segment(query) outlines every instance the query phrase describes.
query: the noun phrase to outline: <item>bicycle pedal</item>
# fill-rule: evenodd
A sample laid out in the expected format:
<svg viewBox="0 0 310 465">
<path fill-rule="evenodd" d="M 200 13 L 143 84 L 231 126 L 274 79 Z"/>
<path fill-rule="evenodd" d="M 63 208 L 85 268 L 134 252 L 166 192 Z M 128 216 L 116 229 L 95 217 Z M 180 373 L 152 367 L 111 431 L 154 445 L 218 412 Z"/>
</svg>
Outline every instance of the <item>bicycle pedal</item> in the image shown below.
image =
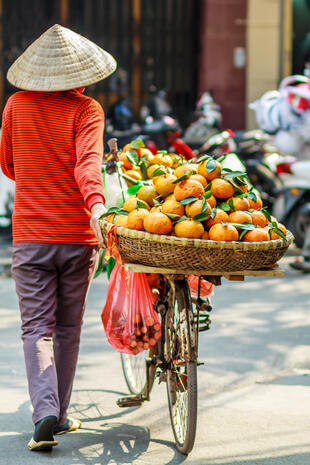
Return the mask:
<svg viewBox="0 0 310 465">
<path fill-rule="evenodd" d="M 137 395 L 130 395 L 125 397 L 119 398 L 116 402 L 119 407 L 127 407 L 140 406 L 144 401 L 145 400 L 141 394 Z"/>
</svg>

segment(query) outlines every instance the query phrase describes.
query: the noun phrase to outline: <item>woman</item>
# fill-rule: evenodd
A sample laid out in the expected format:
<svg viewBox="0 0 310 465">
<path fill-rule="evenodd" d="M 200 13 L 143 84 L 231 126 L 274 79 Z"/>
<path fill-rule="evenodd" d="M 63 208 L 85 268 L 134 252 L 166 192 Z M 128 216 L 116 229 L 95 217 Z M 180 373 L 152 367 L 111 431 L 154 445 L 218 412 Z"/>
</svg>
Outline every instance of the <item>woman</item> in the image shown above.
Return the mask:
<svg viewBox="0 0 310 465">
<path fill-rule="evenodd" d="M 16 283 L 22 322 L 22 335 L 29 391 L 33 409 L 34 434 L 28 445 L 29 450 L 49 450 L 55 445 L 54 434 L 60 434 L 75 430 L 80 427 L 80 422 L 67 416 L 78 353 L 80 333 L 87 292 L 96 267 L 98 248 L 103 242 L 98 220 L 105 211 L 104 189 L 101 170 L 103 151 L 104 114 L 100 105 L 94 100 L 81 94 L 84 87 L 104 79 L 116 69 L 116 62 L 112 56 L 87 39 L 59 25 L 54 25 L 28 47 L 9 69 L 7 77 L 10 83 L 23 90 L 10 96 L 3 113 L 0 153 L 1 168 L 4 174 L 15 181 L 15 196 L 13 218 L 13 248 L 12 273 Z"/>
</svg>

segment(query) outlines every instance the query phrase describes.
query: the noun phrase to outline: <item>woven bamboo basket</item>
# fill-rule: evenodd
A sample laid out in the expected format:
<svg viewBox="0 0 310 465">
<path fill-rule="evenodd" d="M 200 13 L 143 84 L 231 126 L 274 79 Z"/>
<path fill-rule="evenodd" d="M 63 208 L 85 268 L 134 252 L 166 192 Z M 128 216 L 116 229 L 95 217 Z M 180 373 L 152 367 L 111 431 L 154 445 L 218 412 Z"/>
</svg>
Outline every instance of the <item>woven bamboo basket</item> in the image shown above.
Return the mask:
<svg viewBox="0 0 310 465">
<path fill-rule="evenodd" d="M 129 229 L 118 226 L 116 231 L 118 242 L 117 246 L 123 261 L 129 263 L 135 263 L 152 266 L 193 270 L 232 271 L 255 270 L 272 266 L 284 255 L 294 238 L 292 234 L 288 231 L 286 240 L 281 239 L 263 242 L 228 242 L 194 239 L 179 238 L 173 236 L 157 235 Z M 104 220 L 100 221 L 103 236 L 107 239 L 108 233 L 112 225 Z"/>
</svg>

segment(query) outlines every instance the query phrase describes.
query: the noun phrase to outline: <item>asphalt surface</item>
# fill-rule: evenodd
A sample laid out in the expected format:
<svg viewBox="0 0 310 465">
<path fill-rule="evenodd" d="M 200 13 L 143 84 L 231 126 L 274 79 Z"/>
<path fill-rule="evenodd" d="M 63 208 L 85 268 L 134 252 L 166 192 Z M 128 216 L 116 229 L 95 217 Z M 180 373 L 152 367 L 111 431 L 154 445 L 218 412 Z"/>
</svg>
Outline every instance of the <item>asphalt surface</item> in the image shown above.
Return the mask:
<svg viewBox="0 0 310 465">
<path fill-rule="evenodd" d="M 70 413 L 83 421 L 83 428 L 78 432 L 59 436 L 59 445 L 50 453 L 36 453 L 27 451 L 26 444 L 32 435 L 31 408 L 28 397 L 20 333 L 19 315 L 13 280 L 4 273 L 0 279 L 0 465 L 101 465 L 106 464 L 173 465 L 184 463 L 194 465 L 310 465 L 310 307 L 309 276 L 290 271 L 286 263 L 294 258 L 290 256 L 282 260 L 288 274 L 282 278 L 247 278 L 245 282 L 224 282 L 215 291 L 211 330 L 201 334 L 199 359 L 206 363 L 199 367 L 199 414 L 195 447 L 187 458 L 176 451 L 169 419 L 165 385 L 156 383 L 149 402 L 138 408 L 119 409 L 116 404 L 117 398 L 127 393 L 121 370 L 119 356 L 106 340 L 100 318 L 106 295 L 107 281 L 104 274 L 93 281 L 86 309 L 79 360 L 71 403 Z"/>
</svg>

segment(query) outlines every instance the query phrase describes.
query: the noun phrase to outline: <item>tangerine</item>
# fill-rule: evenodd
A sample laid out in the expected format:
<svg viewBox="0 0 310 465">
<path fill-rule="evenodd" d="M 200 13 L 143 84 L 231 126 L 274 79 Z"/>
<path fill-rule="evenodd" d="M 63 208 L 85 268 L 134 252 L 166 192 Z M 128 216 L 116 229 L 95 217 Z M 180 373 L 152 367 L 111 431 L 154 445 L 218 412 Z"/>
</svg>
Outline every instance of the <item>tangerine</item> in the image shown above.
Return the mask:
<svg viewBox="0 0 310 465">
<path fill-rule="evenodd" d="M 124 172 L 126 173 L 125 174 L 131 178 L 132 180 L 133 178 L 133 182 L 130 181 L 126 179 L 127 184 L 130 186 L 134 184 L 135 184 L 135 180 L 141 180 L 143 179 L 142 175 L 139 171 L 133 170 L 128 170 Z"/>
<path fill-rule="evenodd" d="M 161 208 L 163 213 L 167 213 L 179 215 L 181 216 L 184 215 L 185 208 L 184 207 L 181 203 L 178 202 L 174 199 L 169 199 L 164 201 Z"/>
<path fill-rule="evenodd" d="M 271 240 L 284 239 L 281 236 L 271 229 Z M 283 224 L 279 223 L 278 222 L 277 226 L 283 233 L 286 237 L 287 231 L 287 230 L 285 226 Z"/>
<path fill-rule="evenodd" d="M 210 240 L 219 241 L 231 242 L 232 241 L 238 241 L 239 237 L 239 234 L 236 228 L 232 225 L 228 223 L 227 224 L 217 223 L 210 228 L 209 233 L 209 238 Z"/>
<path fill-rule="evenodd" d="M 130 212 L 127 218 L 127 226 L 129 229 L 133 229 L 143 231 L 144 229 L 144 219 L 150 214 L 148 210 L 146 209 L 140 208 Z"/>
<path fill-rule="evenodd" d="M 174 190 L 174 195 L 176 199 L 176 200 L 180 201 L 188 197 L 193 196 L 198 198 L 202 197 L 203 193 L 204 193 L 204 189 L 200 182 L 193 180 L 187 179 L 176 184 L 176 186 Z"/>
<path fill-rule="evenodd" d="M 172 222 L 169 217 L 168 217 L 164 214 L 160 212 L 152 212 L 147 215 L 144 220 L 144 228 L 147 232 L 157 234 L 162 234 L 167 235 L 171 233 L 173 229 L 173 225 Z"/>
<path fill-rule="evenodd" d="M 211 191 L 215 198 L 224 199 L 228 199 L 234 195 L 234 188 L 230 182 L 225 180 L 225 179 L 220 178 L 216 178 L 211 181 Z"/>
<path fill-rule="evenodd" d="M 186 215 L 192 218 L 201 213 L 205 213 L 211 215 L 211 208 L 209 204 L 205 201 L 199 199 L 195 201 L 187 205 L 186 205 L 185 209 Z M 204 207 L 204 211 L 202 211 L 203 205 Z"/>
<path fill-rule="evenodd" d="M 157 177 L 155 181 L 154 180 L 156 190 L 158 194 L 163 195 L 168 194 L 173 192 L 175 188 L 175 184 L 173 182 L 178 178 L 172 174 L 166 174 L 158 177 Z"/>
<path fill-rule="evenodd" d="M 206 240 L 210 239 L 209 238 L 209 234 L 208 231 L 204 231 L 203 235 L 202 235 L 201 239 Z"/>
<path fill-rule="evenodd" d="M 156 163 L 163 166 L 168 167 L 172 167 L 173 163 L 173 161 L 171 157 L 167 154 L 158 153 L 154 156 L 153 161 L 153 163 Z"/>
<path fill-rule="evenodd" d="M 175 233 L 177 237 L 194 238 L 198 239 L 201 238 L 204 233 L 204 229 L 202 224 L 199 222 L 195 221 L 191 219 L 186 219 L 175 224 L 174 229 Z"/>
<path fill-rule="evenodd" d="M 214 169 L 212 170 L 208 169 L 207 166 L 209 159 L 207 159 L 203 161 L 198 165 L 198 174 L 202 175 L 203 176 L 209 181 L 210 181 L 216 178 L 220 178 L 222 169 L 221 164 L 217 161 L 214 160 L 216 165 Z"/>
<path fill-rule="evenodd" d="M 197 165 L 195 164 L 188 163 L 177 167 L 174 171 L 175 176 L 178 178 L 190 173 L 194 171 L 196 174 L 197 172 Z"/>
<path fill-rule="evenodd" d="M 256 196 L 256 201 L 255 201 L 248 197 L 249 205 L 249 207 L 250 209 L 259 210 L 263 207 L 263 203 L 261 198 L 257 195 Z"/>
<path fill-rule="evenodd" d="M 250 208 L 248 199 L 244 197 L 233 197 L 226 202 L 229 202 L 229 206 L 232 201 L 234 211 L 239 210 L 246 211 Z"/>
<path fill-rule="evenodd" d="M 106 221 L 110 223 L 113 223 L 114 221 L 115 213 L 114 213 L 107 215 L 105 218 Z"/>
<path fill-rule="evenodd" d="M 158 195 L 156 189 L 154 185 L 144 185 L 138 190 L 137 197 L 147 203 L 148 205 L 153 206 L 154 206 L 154 198 Z"/>
<path fill-rule="evenodd" d="M 217 203 L 216 199 L 213 194 L 208 198 L 206 198 L 207 201 L 211 207 L 212 208 L 214 208 L 215 207 Z"/>
<path fill-rule="evenodd" d="M 204 188 L 206 187 L 208 183 L 205 177 L 200 174 L 192 174 L 194 175 L 190 175 L 189 179 L 192 179 L 197 181 L 201 183 Z"/>
<path fill-rule="evenodd" d="M 244 236 L 242 240 L 246 242 L 256 242 L 269 241 L 269 236 L 268 232 L 264 229 L 260 227 L 256 228 L 247 232 Z"/>
<path fill-rule="evenodd" d="M 229 218 L 227 213 L 224 210 L 217 208 L 214 216 L 212 217 L 214 218 L 208 218 L 208 219 L 204 221 L 204 225 L 209 229 L 210 228 L 214 225 L 222 222 L 227 223 Z"/>
<path fill-rule="evenodd" d="M 123 167 L 127 170 L 131 170 L 133 168 L 133 164 L 128 160 L 127 155 L 125 152 L 121 152 L 118 156 L 119 161 L 123 163 Z"/>
<path fill-rule="evenodd" d="M 250 214 L 250 213 L 243 211 L 238 210 L 230 213 L 228 217 L 228 222 L 233 223 L 243 224 L 244 223 L 252 223 L 252 218 Z"/>
<path fill-rule="evenodd" d="M 252 219 L 252 223 L 259 226 L 263 228 L 268 224 L 268 220 L 267 218 L 261 211 L 257 210 L 252 210 L 254 211 L 249 212 L 251 216 Z"/>
<path fill-rule="evenodd" d="M 114 223 L 119 226 L 127 228 L 128 215 L 118 215 L 118 216 Z"/>
<path fill-rule="evenodd" d="M 125 201 L 123 205 L 123 209 L 129 212 L 130 212 L 136 209 L 137 208 L 137 204 L 139 199 L 134 195 L 132 195 Z M 150 208 L 148 204 L 145 202 L 141 200 L 138 202 L 141 202 L 140 207 L 142 207 L 148 209 Z"/>
</svg>

